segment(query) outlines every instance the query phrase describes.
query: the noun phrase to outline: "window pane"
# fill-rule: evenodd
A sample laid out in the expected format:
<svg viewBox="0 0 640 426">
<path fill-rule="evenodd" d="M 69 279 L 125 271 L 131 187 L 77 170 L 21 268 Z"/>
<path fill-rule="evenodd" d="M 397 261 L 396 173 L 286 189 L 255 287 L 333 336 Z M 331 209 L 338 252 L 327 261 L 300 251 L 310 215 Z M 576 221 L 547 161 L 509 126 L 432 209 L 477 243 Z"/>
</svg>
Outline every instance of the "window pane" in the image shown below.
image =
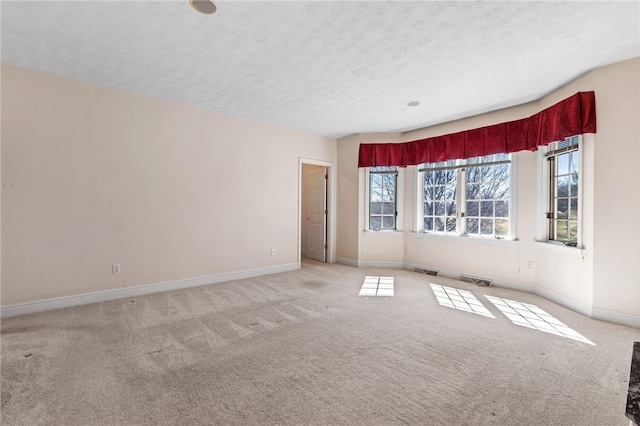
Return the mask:
<svg viewBox="0 0 640 426">
<path fill-rule="evenodd" d="M 508 235 L 509 231 L 509 223 L 508 219 L 496 219 L 495 222 L 495 234 L 499 236 L 504 236 Z"/>
<path fill-rule="evenodd" d="M 570 174 L 571 184 L 571 196 L 578 196 L 578 175 L 576 174 L 572 174 L 571 176 Z"/>
<path fill-rule="evenodd" d="M 498 182 L 495 187 L 495 196 L 494 194 L 495 199 L 501 199 L 505 200 L 508 199 L 509 195 L 509 183 L 508 181 L 504 181 L 502 182 Z"/>
<path fill-rule="evenodd" d="M 445 211 L 445 204 L 442 202 L 436 202 L 435 205 L 435 215 L 444 215 Z"/>
<path fill-rule="evenodd" d="M 567 219 L 568 217 L 568 210 L 569 206 L 568 201 L 570 201 L 566 198 L 558 198 L 556 204 L 556 218 L 561 219 Z"/>
<path fill-rule="evenodd" d="M 393 202 L 386 202 L 384 203 L 383 204 L 383 213 L 389 215 L 389 214 L 394 215 L 395 213 L 395 203 Z"/>
<path fill-rule="evenodd" d="M 371 173 L 370 176 L 370 184 L 372 188 L 375 187 L 381 187 L 382 185 L 382 175 L 373 173 Z"/>
<path fill-rule="evenodd" d="M 508 201 L 502 201 L 500 200 L 495 202 L 495 216 L 498 217 L 509 217 L 509 206 Z"/>
<path fill-rule="evenodd" d="M 560 221 L 560 220 L 556 222 L 557 230 L 557 239 L 563 241 L 567 241 L 568 239 L 568 222 L 566 221 Z"/>
<path fill-rule="evenodd" d="M 508 181 L 509 179 L 509 171 L 510 165 L 508 164 L 501 164 L 499 165 L 495 165 L 495 180 L 500 181 Z"/>
<path fill-rule="evenodd" d="M 570 210 L 569 219 L 576 220 L 577 220 L 578 216 L 578 199 L 576 198 L 571 198 L 570 201 Z"/>
<path fill-rule="evenodd" d="M 434 187 L 434 199 L 437 200 L 443 200 L 444 198 L 444 193 L 445 187 L 441 185 L 438 185 Z"/>
<path fill-rule="evenodd" d="M 383 193 L 383 199 L 386 201 L 394 200 L 395 198 L 395 186 L 385 186 Z"/>
<path fill-rule="evenodd" d="M 439 217 L 437 217 L 436 216 L 434 226 L 435 224 L 435 231 L 440 232 L 444 231 L 444 222 L 443 218 Z"/>
<path fill-rule="evenodd" d="M 486 219 L 482 218 L 480 222 L 480 233 L 483 235 L 492 235 L 493 233 L 493 219 Z"/>
<path fill-rule="evenodd" d="M 558 177 L 556 181 L 557 183 L 556 185 L 557 191 L 556 193 L 558 197 L 566 197 L 569 195 L 568 192 L 569 179 L 567 175 L 563 177 Z"/>
<path fill-rule="evenodd" d="M 579 222 L 571 220 L 573 221 L 569 221 L 569 240 L 573 242 L 577 242 L 578 224 L 578 223 Z"/>
<path fill-rule="evenodd" d="M 425 186 L 424 191 L 424 197 L 425 201 L 429 201 L 433 199 L 433 188 L 429 186 Z"/>
<path fill-rule="evenodd" d="M 478 216 L 479 214 L 479 202 L 477 201 L 467 201 L 467 216 Z"/>
<path fill-rule="evenodd" d="M 454 202 L 447 202 L 446 205 L 446 215 L 448 216 L 452 216 L 456 215 L 456 203 Z"/>
<path fill-rule="evenodd" d="M 494 198 L 495 190 L 495 182 L 484 182 L 481 184 L 480 191 L 480 198 L 483 199 L 492 199 Z"/>
<path fill-rule="evenodd" d="M 493 201 L 481 201 L 481 216 L 484 217 L 489 217 L 493 216 L 494 212 L 494 205 Z"/>
<path fill-rule="evenodd" d="M 477 167 L 471 167 L 467 169 L 467 182 L 476 183 L 480 181 L 480 169 Z"/>
<path fill-rule="evenodd" d="M 382 214 L 382 202 L 371 202 L 370 205 L 370 214 L 373 215 L 377 215 Z"/>
<path fill-rule="evenodd" d="M 455 232 L 456 230 L 456 219 L 454 218 L 447 218 L 446 222 L 447 226 L 447 231 L 450 232 Z"/>
<path fill-rule="evenodd" d="M 394 217 L 392 216 L 383 216 L 383 229 L 393 229 L 395 228 L 394 223 Z"/>
<path fill-rule="evenodd" d="M 492 180 L 493 176 L 493 169 L 495 169 L 491 166 L 483 166 L 485 167 L 481 167 L 480 177 L 482 181 L 485 181 Z"/>
<path fill-rule="evenodd" d="M 467 232 L 473 234 L 477 234 L 478 232 L 478 219 L 467 219 Z"/>
<path fill-rule="evenodd" d="M 427 231 L 433 231 L 433 218 L 429 217 L 425 217 L 427 218 L 424 218 L 424 230 Z"/>
<path fill-rule="evenodd" d="M 480 191 L 480 189 L 479 185 L 475 184 L 469 184 L 471 185 L 467 185 L 467 199 L 478 199 Z"/>
<path fill-rule="evenodd" d="M 571 155 L 570 164 L 571 162 L 570 171 L 572 173 L 577 173 L 579 164 L 578 159 L 578 152 L 577 150 L 570 153 Z"/>
<path fill-rule="evenodd" d="M 433 215 L 433 203 L 429 202 L 425 202 L 424 205 L 424 214 L 427 215 Z"/>
<path fill-rule="evenodd" d="M 378 202 L 382 201 L 382 191 L 380 188 L 376 188 L 372 187 L 370 193 L 370 201 L 374 202 Z"/>
<path fill-rule="evenodd" d="M 445 199 L 450 201 L 456 199 L 456 188 L 455 184 L 452 186 L 450 185 L 446 187 L 445 195 Z"/>
<path fill-rule="evenodd" d="M 565 175 L 569 174 L 569 161 L 570 153 L 566 153 L 557 156 L 557 175 Z"/>
<path fill-rule="evenodd" d="M 379 216 L 370 216 L 370 229 L 375 229 L 373 230 L 381 229 L 381 217 Z"/>
</svg>

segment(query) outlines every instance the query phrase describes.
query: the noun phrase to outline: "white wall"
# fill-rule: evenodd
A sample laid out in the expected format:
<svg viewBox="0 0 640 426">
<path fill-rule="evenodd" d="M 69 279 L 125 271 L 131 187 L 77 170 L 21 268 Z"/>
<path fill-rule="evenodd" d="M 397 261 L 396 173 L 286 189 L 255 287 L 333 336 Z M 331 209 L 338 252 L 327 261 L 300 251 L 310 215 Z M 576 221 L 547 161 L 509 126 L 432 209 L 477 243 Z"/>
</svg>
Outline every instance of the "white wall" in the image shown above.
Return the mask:
<svg viewBox="0 0 640 426">
<path fill-rule="evenodd" d="M 463 273 L 493 279 L 499 284 L 536 292 L 587 315 L 622 323 L 640 325 L 640 273 L 638 263 L 640 247 L 640 176 L 638 172 L 639 144 L 639 58 L 595 70 L 556 90 L 536 102 L 405 133 L 394 139 L 355 135 L 338 141 L 339 173 L 350 176 L 350 184 L 339 187 L 339 200 L 348 200 L 350 214 L 364 217 L 365 206 L 365 172 L 358 173 L 359 185 L 352 183 L 356 176 L 351 170 L 340 170 L 341 166 L 357 163 L 357 147 L 359 143 L 379 141 L 402 142 L 451 133 L 526 117 L 536 113 L 577 92 L 594 90 L 596 94 L 598 132 L 594 135 L 586 135 L 583 141 L 582 249 L 572 248 L 535 241 L 540 232 L 542 208 L 540 199 L 541 169 L 537 153 L 521 152 L 514 155 L 517 180 L 515 194 L 516 241 L 502 241 L 423 235 L 412 230 L 416 208 L 416 167 L 406 167 L 404 191 L 404 233 L 400 239 L 395 235 L 377 238 L 363 231 L 362 221 L 355 229 L 353 219 L 341 230 L 350 235 L 358 233 L 357 247 L 349 246 L 350 254 L 358 253 L 357 263 L 361 266 L 396 263 L 406 267 L 423 266 L 449 273 Z M 404 255 L 398 259 L 399 243 Z"/>
<path fill-rule="evenodd" d="M 278 266 L 297 267 L 298 251 L 298 179 L 299 157 L 336 162 L 336 140 L 329 139 L 72 80 L 2 64 L 2 306 L 129 287 Z M 111 264 L 120 262 L 123 273 L 111 274 Z"/>
</svg>

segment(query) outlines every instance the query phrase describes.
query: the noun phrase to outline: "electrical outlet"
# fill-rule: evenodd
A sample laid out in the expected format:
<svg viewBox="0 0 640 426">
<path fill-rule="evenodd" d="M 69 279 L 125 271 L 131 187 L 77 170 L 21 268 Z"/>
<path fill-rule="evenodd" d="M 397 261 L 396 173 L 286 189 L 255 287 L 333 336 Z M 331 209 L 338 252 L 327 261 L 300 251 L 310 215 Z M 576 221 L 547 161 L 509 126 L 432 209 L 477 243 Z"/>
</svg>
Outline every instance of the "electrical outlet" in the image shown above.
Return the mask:
<svg viewBox="0 0 640 426">
<path fill-rule="evenodd" d="M 276 251 L 275 249 L 271 249 L 271 255 L 274 256 L 276 255 Z"/>
<path fill-rule="evenodd" d="M 121 270 L 120 264 L 113 264 L 112 267 L 112 274 L 118 274 L 122 271 Z"/>
<path fill-rule="evenodd" d="M 421 249 L 417 249 L 417 254 L 420 255 L 422 254 L 422 250 Z"/>
<path fill-rule="evenodd" d="M 527 261 L 528 269 L 533 269 L 534 262 L 532 261 Z"/>
</svg>

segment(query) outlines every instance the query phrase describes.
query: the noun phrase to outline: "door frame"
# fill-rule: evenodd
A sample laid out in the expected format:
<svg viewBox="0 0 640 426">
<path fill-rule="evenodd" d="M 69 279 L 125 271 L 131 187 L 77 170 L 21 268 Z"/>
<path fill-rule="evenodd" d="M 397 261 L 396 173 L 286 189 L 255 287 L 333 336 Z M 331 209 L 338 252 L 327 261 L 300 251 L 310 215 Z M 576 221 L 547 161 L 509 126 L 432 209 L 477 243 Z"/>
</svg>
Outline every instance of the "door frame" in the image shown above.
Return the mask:
<svg viewBox="0 0 640 426">
<path fill-rule="evenodd" d="M 330 162 L 299 157 L 298 162 L 298 213 L 297 217 L 298 223 L 297 254 L 298 270 L 301 266 L 301 253 L 302 249 L 301 244 L 303 220 L 302 219 L 302 176 L 304 164 L 309 165 L 322 166 L 327 168 L 328 177 L 326 199 L 328 213 L 326 220 L 327 238 L 326 263 L 335 263 L 336 253 L 336 199 L 337 189 L 336 185 L 337 177 L 336 168 L 334 163 Z"/>
</svg>

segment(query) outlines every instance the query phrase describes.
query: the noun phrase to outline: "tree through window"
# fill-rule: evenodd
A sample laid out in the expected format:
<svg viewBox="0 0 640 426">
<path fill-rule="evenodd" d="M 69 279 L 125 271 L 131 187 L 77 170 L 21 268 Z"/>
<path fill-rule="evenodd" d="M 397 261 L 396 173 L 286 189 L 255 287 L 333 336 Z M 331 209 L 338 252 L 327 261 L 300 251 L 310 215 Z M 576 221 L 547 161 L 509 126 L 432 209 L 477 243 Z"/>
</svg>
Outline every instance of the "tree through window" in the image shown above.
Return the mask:
<svg viewBox="0 0 640 426">
<path fill-rule="evenodd" d="M 395 230 L 397 213 L 396 204 L 397 180 L 398 171 L 396 167 L 379 166 L 369 168 L 369 230 Z"/>
<path fill-rule="evenodd" d="M 510 237 L 510 202 L 511 158 L 509 154 L 495 154 L 466 160 L 451 160 L 446 162 L 425 164 L 420 170 L 423 174 L 423 231 L 443 234 L 487 236 L 498 238 Z"/>
</svg>

